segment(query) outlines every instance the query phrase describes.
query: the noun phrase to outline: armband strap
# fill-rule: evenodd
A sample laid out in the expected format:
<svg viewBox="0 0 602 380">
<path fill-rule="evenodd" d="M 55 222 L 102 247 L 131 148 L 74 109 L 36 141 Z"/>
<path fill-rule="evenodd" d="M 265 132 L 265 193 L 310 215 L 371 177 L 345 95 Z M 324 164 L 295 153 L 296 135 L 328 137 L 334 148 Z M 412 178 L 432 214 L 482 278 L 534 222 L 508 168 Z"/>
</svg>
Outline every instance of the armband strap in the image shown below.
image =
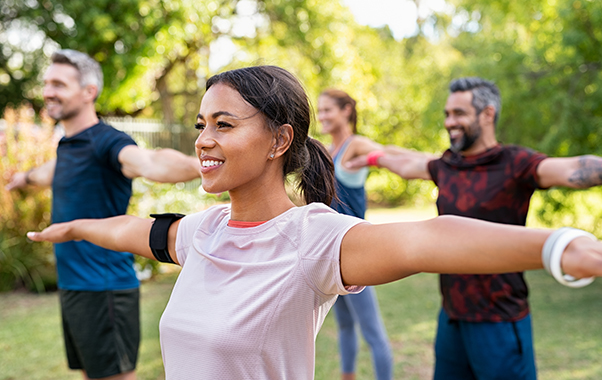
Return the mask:
<svg viewBox="0 0 602 380">
<path fill-rule="evenodd" d="M 374 166 L 378 167 L 379 166 L 378 161 L 378 159 L 384 155 L 386 154 L 382 151 L 377 150 L 369 153 L 368 152 L 367 159 L 367 164 L 370 166 Z"/>
<path fill-rule="evenodd" d="M 152 225 L 149 237 L 149 245 L 153 254 L 158 262 L 175 263 L 172 259 L 169 253 L 167 244 L 168 240 L 168 235 L 169 229 L 172 223 L 184 217 L 186 215 L 175 213 L 167 213 L 163 214 L 150 214 L 150 217 L 155 218 L 155 220 Z"/>
</svg>

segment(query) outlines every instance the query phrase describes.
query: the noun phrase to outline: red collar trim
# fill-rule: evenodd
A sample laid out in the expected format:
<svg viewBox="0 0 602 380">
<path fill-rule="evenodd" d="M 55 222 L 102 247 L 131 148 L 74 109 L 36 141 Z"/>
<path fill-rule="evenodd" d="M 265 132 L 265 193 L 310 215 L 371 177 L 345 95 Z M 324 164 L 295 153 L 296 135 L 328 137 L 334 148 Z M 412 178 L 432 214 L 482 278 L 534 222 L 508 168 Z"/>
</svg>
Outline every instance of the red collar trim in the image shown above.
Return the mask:
<svg viewBox="0 0 602 380">
<path fill-rule="evenodd" d="M 227 225 L 230 227 L 239 228 L 246 228 L 255 227 L 260 225 L 266 222 L 266 221 L 253 222 L 239 221 L 229 220 Z"/>
</svg>

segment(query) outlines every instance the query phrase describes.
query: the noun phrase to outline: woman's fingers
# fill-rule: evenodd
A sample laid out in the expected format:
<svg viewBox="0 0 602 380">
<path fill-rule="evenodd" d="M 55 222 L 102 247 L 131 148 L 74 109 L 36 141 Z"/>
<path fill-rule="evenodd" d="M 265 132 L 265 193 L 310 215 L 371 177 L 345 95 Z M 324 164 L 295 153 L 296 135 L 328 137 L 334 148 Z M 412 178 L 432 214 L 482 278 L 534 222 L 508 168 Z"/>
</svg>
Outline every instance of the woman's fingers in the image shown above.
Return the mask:
<svg viewBox="0 0 602 380">
<path fill-rule="evenodd" d="M 30 240 L 38 242 L 41 241 L 46 241 L 54 243 L 60 243 L 68 241 L 73 240 L 69 234 L 70 229 L 69 227 L 69 223 L 58 223 L 50 226 L 42 231 L 38 232 L 28 232 L 27 236 Z"/>
<path fill-rule="evenodd" d="M 577 278 L 581 278 L 595 276 L 602 277 L 602 241 L 597 241 L 584 237 L 580 237 L 572 241 L 567 247 L 561 259 L 561 265 L 563 272 Z"/>
</svg>

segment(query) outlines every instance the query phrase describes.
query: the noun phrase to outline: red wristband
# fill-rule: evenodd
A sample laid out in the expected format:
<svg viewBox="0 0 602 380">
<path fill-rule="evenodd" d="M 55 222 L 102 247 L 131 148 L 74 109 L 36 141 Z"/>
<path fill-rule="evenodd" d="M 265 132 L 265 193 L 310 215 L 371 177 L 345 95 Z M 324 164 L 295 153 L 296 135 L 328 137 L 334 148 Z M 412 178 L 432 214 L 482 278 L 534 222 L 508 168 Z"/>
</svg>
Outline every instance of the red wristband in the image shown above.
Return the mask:
<svg viewBox="0 0 602 380">
<path fill-rule="evenodd" d="M 369 166 L 379 166 L 378 163 L 378 159 L 384 155 L 386 154 L 382 151 L 371 151 L 367 156 L 367 162 Z"/>
</svg>

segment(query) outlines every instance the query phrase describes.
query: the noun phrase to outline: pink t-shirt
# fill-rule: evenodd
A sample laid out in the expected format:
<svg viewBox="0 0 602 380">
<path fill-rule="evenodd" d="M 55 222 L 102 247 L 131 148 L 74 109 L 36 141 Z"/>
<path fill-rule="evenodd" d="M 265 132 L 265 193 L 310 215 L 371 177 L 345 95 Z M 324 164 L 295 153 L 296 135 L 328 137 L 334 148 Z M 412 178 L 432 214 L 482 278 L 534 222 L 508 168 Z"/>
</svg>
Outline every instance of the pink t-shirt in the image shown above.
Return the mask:
<svg viewBox="0 0 602 380">
<path fill-rule="evenodd" d="M 176 242 L 177 257 L 182 269 L 160 323 L 161 345 L 167 380 L 212 379 L 314 379 L 315 339 L 327 313 L 334 303 L 338 294 L 358 293 L 363 287 L 344 287 L 341 279 L 339 258 L 342 239 L 350 228 L 365 221 L 357 218 L 339 214 L 322 204 L 315 203 L 307 206 L 293 208 L 273 219 L 256 227 L 246 228 L 229 227 L 230 209 L 228 205 L 213 207 L 205 211 L 183 218 L 179 226 Z"/>
</svg>

